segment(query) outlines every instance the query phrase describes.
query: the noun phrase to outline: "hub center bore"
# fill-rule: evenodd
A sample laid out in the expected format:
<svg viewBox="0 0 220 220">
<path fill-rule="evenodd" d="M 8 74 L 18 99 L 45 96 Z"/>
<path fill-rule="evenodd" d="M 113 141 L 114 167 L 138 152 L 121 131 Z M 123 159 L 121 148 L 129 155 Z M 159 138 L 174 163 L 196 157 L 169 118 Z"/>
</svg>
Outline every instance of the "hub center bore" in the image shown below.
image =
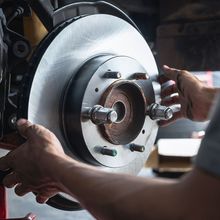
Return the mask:
<svg viewBox="0 0 220 220">
<path fill-rule="evenodd" d="M 104 93 L 101 99 L 101 105 L 107 108 L 112 108 L 117 112 L 118 118 L 116 122 L 111 124 L 105 124 L 100 127 L 102 133 L 107 140 L 113 144 L 118 145 L 124 145 L 129 143 L 135 139 L 139 134 L 142 128 L 144 123 L 146 103 L 145 98 L 143 92 L 139 86 L 135 83 L 131 81 L 125 80 L 118 80 L 110 86 Z"/>
<path fill-rule="evenodd" d="M 117 112 L 118 118 L 116 122 L 116 123 L 120 123 L 125 119 L 126 113 L 126 107 L 124 103 L 120 101 L 116 102 L 113 106 L 113 109 Z"/>
</svg>

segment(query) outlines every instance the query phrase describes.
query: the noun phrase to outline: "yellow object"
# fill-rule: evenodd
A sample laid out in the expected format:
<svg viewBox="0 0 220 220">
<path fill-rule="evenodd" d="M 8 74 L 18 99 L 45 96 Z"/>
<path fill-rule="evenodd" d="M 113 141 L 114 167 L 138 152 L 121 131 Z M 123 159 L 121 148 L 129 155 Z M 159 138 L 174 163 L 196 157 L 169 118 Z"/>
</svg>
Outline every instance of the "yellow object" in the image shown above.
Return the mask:
<svg viewBox="0 0 220 220">
<path fill-rule="evenodd" d="M 32 12 L 32 16 L 28 17 L 24 17 L 24 35 L 29 41 L 31 45 L 32 49 L 34 49 L 39 43 L 47 34 L 48 33 L 46 29 L 40 20 L 34 12 Z"/>
</svg>

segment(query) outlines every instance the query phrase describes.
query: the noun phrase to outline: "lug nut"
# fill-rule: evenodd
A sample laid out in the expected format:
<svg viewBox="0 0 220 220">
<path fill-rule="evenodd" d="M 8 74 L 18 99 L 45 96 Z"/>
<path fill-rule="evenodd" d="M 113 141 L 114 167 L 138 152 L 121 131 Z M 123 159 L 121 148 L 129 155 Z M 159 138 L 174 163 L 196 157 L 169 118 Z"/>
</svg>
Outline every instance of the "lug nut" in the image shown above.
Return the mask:
<svg viewBox="0 0 220 220">
<path fill-rule="evenodd" d="M 148 80 L 150 78 L 148 74 L 146 73 L 135 73 L 134 76 L 133 76 L 135 80 Z"/>
<path fill-rule="evenodd" d="M 117 151 L 115 149 L 111 149 L 103 148 L 101 150 L 101 154 L 108 156 L 114 157 L 117 156 Z"/>
<path fill-rule="evenodd" d="M 109 71 L 104 74 L 104 78 L 115 79 L 120 79 L 122 77 L 120 72 L 114 71 Z"/>
<path fill-rule="evenodd" d="M 116 122 L 118 118 L 117 112 L 113 109 L 107 108 L 105 108 L 99 105 L 97 105 L 95 106 L 89 110 L 89 117 L 93 123 L 97 125 L 106 124 L 110 124 Z"/>
<path fill-rule="evenodd" d="M 130 145 L 130 149 L 133 153 L 134 151 L 143 153 L 145 151 L 145 147 L 143 146 L 138 145 L 134 144 L 132 144 Z"/>
<path fill-rule="evenodd" d="M 173 110 L 171 108 L 164 106 L 161 105 L 156 103 L 153 103 L 153 104 L 149 106 L 148 110 L 148 114 L 151 119 L 154 120 L 168 120 L 172 118 L 173 116 Z"/>
</svg>

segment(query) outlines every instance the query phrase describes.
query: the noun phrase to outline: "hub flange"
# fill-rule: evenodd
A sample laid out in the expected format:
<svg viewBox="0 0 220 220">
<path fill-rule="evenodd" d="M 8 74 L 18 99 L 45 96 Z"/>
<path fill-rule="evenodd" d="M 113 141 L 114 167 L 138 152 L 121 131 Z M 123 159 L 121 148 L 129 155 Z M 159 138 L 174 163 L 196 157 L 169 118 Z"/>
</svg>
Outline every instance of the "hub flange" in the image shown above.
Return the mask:
<svg viewBox="0 0 220 220">
<path fill-rule="evenodd" d="M 147 105 L 154 101 L 155 96 L 152 85 L 145 80 L 141 84 L 139 79 L 134 79 L 133 74 L 139 72 L 146 73 L 146 71 L 140 63 L 134 59 L 126 56 L 102 55 L 91 59 L 84 64 L 71 80 L 66 89 L 63 105 L 63 127 L 65 136 L 68 143 L 68 148 L 82 159 L 90 163 L 113 168 L 126 166 L 138 157 L 142 157 L 138 151 L 131 151 L 130 146 L 131 142 L 137 143 L 138 145 L 145 146 L 148 139 L 151 134 L 154 123 L 146 114 Z M 96 109 L 97 105 L 102 107 L 107 110 L 117 112 L 117 120 L 110 123 L 95 123 L 94 119 L 91 115 L 91 109 Z M 109 77 L 105 78 L 107 72 L 120 72 L 120 79 Z M 107 152 L 117 152 L 114 157 L 109 157 L 107 154 L 103 155 L 103 148 Z M 141 152 L 144 156 L 150 152 L 147 150 Z"/>
</svg>

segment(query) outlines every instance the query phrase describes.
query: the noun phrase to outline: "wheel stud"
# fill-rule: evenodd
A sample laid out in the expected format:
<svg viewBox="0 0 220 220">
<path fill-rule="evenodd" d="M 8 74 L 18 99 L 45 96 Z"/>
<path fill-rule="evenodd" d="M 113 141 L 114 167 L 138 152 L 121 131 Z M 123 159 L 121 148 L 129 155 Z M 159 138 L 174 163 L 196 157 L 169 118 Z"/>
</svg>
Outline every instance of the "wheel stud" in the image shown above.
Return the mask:
<svg viewBox="0 0 220 220">
<path fill-rule="evenodd" d="M 120 79 L 122 77 L 120 72 L 114 71 L 108 71 L 104 74 L 104 78 L 113 79 Z"/>
<path fill-rule="evenodd" d="M 132 152 L 136 151 L 134 152 L 139 152 L 143 153 L 145 151 L 145 147 L 143 146 L 138 145 L 134 144 L 130 144 L 130 149 Z"/>
<path fill-rule="evenodd" d="M 148 74 L 146 73 L 135 73 L 133 76 L 135 80 L 148 80 L 150 78 Z"/>
<path fill-rule="evenodd" d="M 117 156 L 117 151 L 115 149 L 111 149 L 103 148 L 101 150 L 101 154 L 104 155 L 113 157 Z"/>
</svg>

